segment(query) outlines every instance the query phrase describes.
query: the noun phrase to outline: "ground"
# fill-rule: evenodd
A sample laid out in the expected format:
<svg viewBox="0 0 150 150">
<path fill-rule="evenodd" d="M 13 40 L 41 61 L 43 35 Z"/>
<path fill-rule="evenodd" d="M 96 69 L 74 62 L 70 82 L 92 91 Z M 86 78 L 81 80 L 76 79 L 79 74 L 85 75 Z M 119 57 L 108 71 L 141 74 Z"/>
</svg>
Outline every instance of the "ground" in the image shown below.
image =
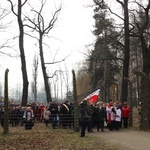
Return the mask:
<svg viewBox="0 0 150 150">
<path fill-rule="evenodd" d="M 118 149 L 119 150 L 150 150 L 150 133 L 148 132 L 139 131 L 131 129 L 122 129 L 119 131 L 108 131 L 108 129 L 105 129 L 105 132 L 98 132 L 95 130 L 92 134 L 95 136 L 102 138 L 106 141 L 107 141 L 111 144 L 117 145 Z"/>
<path fill-rule="evenodd" d="M 118 131 L 112 131 L 112 132 L 107 129 L 105 129 L 105 132 L 97 132 L 96 129 L 93 133 L 94 136 L 97 136 L 104 139 L 104 140 L 109 142 L 109 143 L 117 145 L 118 149 L 116 150 L 150 150 L 150 132 L 148 132 L 140 131 L 138 127 L 139 125 L 139 119 L 138 112 L 137 108 L 133 108 L 133 127 L 131 128 L 125 129 L 121 129 Z"/>
</svg>

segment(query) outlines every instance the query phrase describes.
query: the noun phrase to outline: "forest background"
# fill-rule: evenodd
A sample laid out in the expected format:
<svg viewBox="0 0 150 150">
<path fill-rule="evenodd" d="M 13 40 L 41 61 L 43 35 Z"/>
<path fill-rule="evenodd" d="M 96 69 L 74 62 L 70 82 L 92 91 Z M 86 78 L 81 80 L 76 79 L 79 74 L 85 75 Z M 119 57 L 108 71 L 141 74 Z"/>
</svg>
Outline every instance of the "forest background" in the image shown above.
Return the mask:
<svg viewBox="0 0 150 150">
<path fill-rule="evenodd" d="M 78 95 L 81 100 L 85 96 L 87 91 L 92 91 L 98 88 L 101 89 L 100 99 L 107 102 L 111 97 L 114 101 L 119 99 L 122 103 L 128 101 L 130 105 L 137 105 L 140 100 L 142 103 L 142 110 L 141 115 L 144 120 L 141 120 L 141 128 L 150 129 L 150 83 L 149 75 L 150 69 L 150 62 L 149 27 L 149 17 L 150 1 L 148 0 L 143 1 L 133 0 L 115 0 L 113 2 L 101 0 L 94 0 L 87 8 L 93 8 L 94 13 L 93 18 L 95 20 L 93 33 L 95 37 L 95 40 L 87 46 L 87 50 L 82 52 L 85 56 L 85 61 L 83 61 L 81 66 L 78 65 L 76 72 L 77 76 L 77 85 Z M 5 37 L 5 42 L 1 44 L 1 54 L 9 55 L 11 58 L 17 56 L 12 53 L 13 49 L 16 53 L 16 45 L 19 44 L 19 53 L 21 60 L 20 68 L 22 68 L 22 84 L 23 88 L 21 93 L 22 97 L 22 105 L 26 105 L 28 101 L 28 91 L 29 86 L 27 60 L 25 52 L 34 49 L 34 45 L 39 51 L 39 60 L 36 53 L 33 61 L 34 63 L 32 70 L 33 80 L 30 84 L 34 99 L 36 102 L 38 93 L 37 89 L 38 73 L 37 69 L 40 61 L 44 82 L 44 89 L 46 97 L 46 102 L 50 102 L 55 97 L 52 95 L 58 96 L 58 87 L 60 87 L 61 99 L 63 96 L 62 89 L 66 88 L 66 94 L 71 90 L 71 85 L 69 81 L 70 73 L 69 75 L 70 70 L 65 69 L 65 71 L 60 67 L 53 69 L 52 65 L 56 64 L 60 64 L 69 58 L 70 54 L 66 50 L 59 48 L 65 52 L 65 56 L 61 55 L 57 55 L 58 53 L 59 46 L 54 48 L 53 47 L 49 39 L 53 37 L 52 29 L 57 25 L 59 16 L 63 10 L 62 3 L 58 4 L 54 0 L 52 6 L 45 0 L 38 0 L 39 4 L 34 1 L 31 2 L 27 0 L 22 1 L 18 0 L 18 3 L 14 4 L 12 0 L 7 0 L 8 4 L 4 1 L 2 8 L 1 17 L 2 22 L 1 27 L 1 31 L 8 31 Z M 16 35 L 13 35 L 13 39 L 9 37 L 10 30 L 7 30 L 13 21 L 7 19 L 8 16 L 12 18 L 15 16 L 17 20 L 13 20 L 18 23 L 19 31 L 15 30 Z M 26 36 L 36 41 L 32 47 L 28 48 L 29 43 L 24 40 Z M 56 82 L 58 79 L 58 74 L 64 74 L 59 76 L 60 81 L 65 81 L 65 86 L 60 82 L 56 89 Z M 68 36 L 74 44 L 80 35 L 80 30 L 79 30 L 77 39 L 71 39 L 75 35 Z M 50 8 L 52 13 L 45 15 Z M 82 38 L 78 41 L 87 41 Z M 14 93 L 19 93 L 21 90 L 20 89 Z M 79 56 L 73 55 L 74 59 Z M 54 92 L 52 92 L 52 84 L 53 86 Z M 11 75 L 14 79 L 16 76 Z M 73 27 L 71 31 L 75 31 Z M 120 14 L 118 11 L 120 8 Z M 73 18 L 74 21 L 77 18 Z M 78 25 L 81 22 L 77 22 Z M 66 64 L 70 64 L 70 60 L 69 62 Z M 62 36 L 66 34 L 65 32 Z M 50 81 L 51 78 L 53 82 Z"/>
</svg>

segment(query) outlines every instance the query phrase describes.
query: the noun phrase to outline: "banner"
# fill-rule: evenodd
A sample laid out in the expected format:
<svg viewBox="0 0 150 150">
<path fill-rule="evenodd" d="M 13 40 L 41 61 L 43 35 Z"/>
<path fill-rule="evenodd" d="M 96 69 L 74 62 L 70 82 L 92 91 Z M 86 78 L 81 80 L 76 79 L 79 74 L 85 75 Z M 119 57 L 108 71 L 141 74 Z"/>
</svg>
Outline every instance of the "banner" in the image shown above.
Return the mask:
<svg viewBox="0 0 150 150">
<path fill-rule="evenodd" d="M 99 89 L 95 91 L 86 97 L 85 100 L 89 100 L 90 103 L 96 103 L 97 102 L 100 91 L 100 89 Z"/>
</svg>

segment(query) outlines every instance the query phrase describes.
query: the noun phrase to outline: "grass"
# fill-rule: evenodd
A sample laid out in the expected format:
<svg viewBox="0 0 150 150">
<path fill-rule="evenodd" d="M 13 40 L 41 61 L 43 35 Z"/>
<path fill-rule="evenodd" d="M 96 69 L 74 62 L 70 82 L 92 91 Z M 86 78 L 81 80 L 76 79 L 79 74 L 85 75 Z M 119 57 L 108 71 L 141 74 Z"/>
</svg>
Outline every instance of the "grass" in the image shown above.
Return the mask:
<svg viewBox="0 0 150 150">
<path fill-rule="evenodd" d="M 4 136 L 3 134 L 3 130 L 4 129 L 0 128 L 0 150 L 27 150 L 25 149 L 32 150 L 104 150 L 102 149 L 109 150 L 117 150 L 117 148 L 113 145 L 109 145 L 105 143 L 106 142 L 101 139 L 96 137 L 89 133 L 86 133 L 86 136 L 83 138 L 80 137 L 80 133 L 78 132 L 74 132 L 73 130 L 69 129 L 57 129 L 53 130 L 49 125 L 49 127 L 45 127 L 44 123 L 36 123 L 32 130 L 27 130 L 26 131 L 24 127 L 10 127 L 9 130 L 9 134 Z"/>
</svg>

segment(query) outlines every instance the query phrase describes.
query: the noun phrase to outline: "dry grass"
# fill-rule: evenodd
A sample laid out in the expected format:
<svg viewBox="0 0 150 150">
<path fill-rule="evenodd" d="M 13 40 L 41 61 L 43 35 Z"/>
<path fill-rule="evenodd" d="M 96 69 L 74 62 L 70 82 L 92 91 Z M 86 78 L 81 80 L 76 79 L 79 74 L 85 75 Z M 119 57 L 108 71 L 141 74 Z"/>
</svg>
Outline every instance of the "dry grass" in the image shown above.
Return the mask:
<svg viewBox="0 0 150 150">
<path fill-rule="evenodd" d="M 50 126 L 48 127 L 44 127 L 46 126 L 42 123 L 36 123 L 32 130 L 25 130 L 24 127 L 10 127 L 9 130 L 9 134 L 5 136 L 2 134 L 3 132 L 2 128 L 0 128 L 0 150 L 27 150 L 25 149 L 32 150 L 104 150 L 102 149 L 109 150 L 117 150 L 116 146 L 106 144 L 102 139 L 93 136 L 89 133 L 88 132 L 84 138 L 80 138 L 80 134 L 78 131 L 77 133 L 72 130 L 68 129 L 57 129 L 53 130 Z"/>
</svg>

